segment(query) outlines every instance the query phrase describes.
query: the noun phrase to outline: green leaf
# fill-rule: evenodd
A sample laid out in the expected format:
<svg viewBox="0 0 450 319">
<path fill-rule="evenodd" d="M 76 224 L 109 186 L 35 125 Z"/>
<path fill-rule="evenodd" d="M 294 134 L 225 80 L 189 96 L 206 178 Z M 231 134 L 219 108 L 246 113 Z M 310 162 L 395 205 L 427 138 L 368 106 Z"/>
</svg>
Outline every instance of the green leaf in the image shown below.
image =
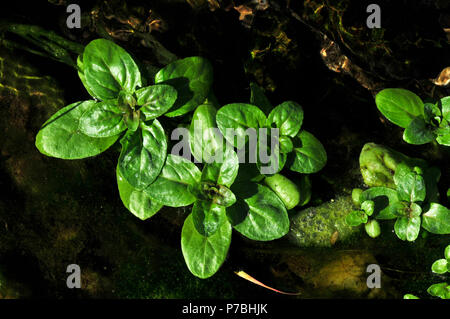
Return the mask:
<svg viewBox="0 0 450 319">
<path fill-rule="evenodd" d="M 368 235 L 372 238 L 375 238 L 379 236 L 381 232 L 379 224 L 377 220 L 369 220 L 365 225 L 365 230 Z"/>
<path fill-rule="evenodd" d="M 411 294 L 405 294 L 403 298 L 404 299 L 420 299 L 416 296 Z"/>
<path fill-rule="evenodd" d="M 215 274 L 223 263 L 227 255 L 231 240 L 232 229 L 230 223 L 224 222 L 214 234 L 208 237 L 201 235 L 196 229 L 194 225 L 192 214 L 186 218 L 182 229 L 181 244 L 182 252 L 186 263 L 191 273 L 200 278 L 208 278 Z"/>
<path fill-rule="evenodd" d="M 85 80 L 88 91 L 92 92 L 97 99 L 104 100 L 117 98 L 118 94 L 122 89 L 130 93 L 134 92 L 136 87 L 141 85 L 141 77 L 138 67 L 130 55 L 122 48 L 111 41 L 103 39 L 97 39 L 90 42 L 85 48 L 83 55 L 83 68 Z"/>
<path fill-rule="evenodd" d="M 191 111 L 204 102 L 207 97 L 211 87 L 213 79 L 213 72 L 212 67 L 209 61 L 201 57 L 188 57 L 171 63 L 160 70 L 155 76 L 155 84 L 162 83 L 168 84 L 174 87 L 178 93 L 177 99 L 170 112 L 164 114 L 169 117 L 173 117 L 183 115 Z"/>
<path fill-rule="evenodd" d="M 448 131 L 448 134 L 444 133 L 438 133 L 436 140 L 439 144 L 446 146 L 450 146 L 450 127 L 445 131 Z"/>
<path fill-rule="evenodd" d="M 140 110 L 145 116 L 146 120 L 154 119 L 162 115 L 168 111 L 174 104 L 177 99 L 177 92 L 172 86 L 164 84 L 158 84 L 156 85 L 148 86 L 140 89 L 136 91 L 137 103 L 141 107 Z"/>
<path fill-rule="evenodd" d="M 280 132 L 279 131 L 280 136 L 286 136 L 295 137 L 298 133 L 301 127 L 303 120 L 303 110 L 301 106 L 295 102 L 291 101 L 286 101 L 274 108 L 271 112 L 268 117 L 268 126 L 273 127 L 279 128 Z"/>
<path fill-rule="evenodd" d="M 450 122 L 450 96 L 449 96 L 442 98 L 438 103 L 438 105 L 441 107 L 442 113 L 443 118 Z"/>
<path fill-rule="evenodd" d="M 414 241 L 418 237 L 420 230 L 421 221 L 420 217 L 414 217 L 410 218 L 406 217 L 399 217 L 396 222 L 395 221 L 394 228 L 395 232 L 400 239 L 403 240 Z"/>
<path fill-rule="evenodd" d="M 408 90 L 397 88 L 389 88 L 381 91 L 376 95 L 375 102 L 380 112 L 391 122 L 403 128 L 407 128 L 410 123 L 415 117 L 424 115 L 423 102 L 416 94 Z"/>
<path fill-rule="evenodd" d="M 450 245 L 448 245 L 445 249 L 444 253 L 444 257 L 450 262 Z"/>
<path fill-rule="evenodd" d="M 368 219 L 368 216 L 362 211 L 361 211 L 356 210 L 352 211 L 347 215 L 345 220 L 347 224 L 347 225 L 355 227 L 356 226 L 367 223 Z"/>
<path fill-rule="evenodd" d="M 257 106 L 263 111 L 266 115 L 270 113 L 273 108 L 273 106 L 265 95 L 263 89 L 255 83 L 251 81 L 250 86 L 251 93 L 250 100 L 250 104 Z"/>
<path fill-rule="evenodd" d="M 411 168 L 403 162 L 397 166 L 394 176 L 394 182 L 397 188 L 397 194 L 400 200 L 403 200 L 411 202 L 424 201 L 426 194 L 426 190 L 424 178 L 411 169 Z"/>
<path fill-rule="evenodd" d="M 419 145 L 425 144 L 433 141 L 434 139 L 433 129 L 428 127 L 428 125 L 422 117 L 417 117 L 413 119 L 405 130 L 403 136 L 404 141 L 410 144 Z"/>
<path fill-rule="evenodd" d="M 312 185 L 310 179 L 308 175 L 302 175 L 296 182 L 296 183 L 299 188 L 300 196 L 300 200 L 298 206 L 303 206 L 307 204 L 308 204 L 311 199 L 312 191 Z"/>
<path fill-rule="evenodd" d="M 370 200 L 365 200 L 361 205 L 361 209 L 369 216 L 370 216 L 374 213 L 375 205 L 374 201 Z"/>
<path fill-rule="evenodd" d="M 422 227 L 428 231 L 435 234 L 450 234 L 450 210 L 447 208 L 437 203 L 431 203 L 429 210 L 422 215 Z"/>
<path fill-rule="evenodd" d="M 371 200 L 374 202 L 374 215 L 376 215 L 376 219 L 393 219 L 397 217 L 395 213 L 395 208 L 394 204 L 399 201 L 396 191 L 392 189 L 384 187 L 372 187 L 362 193 L 359 198 L 360 202 Z"/>
<path fill-rule="evenodd" d="M 289 153 L 293 151 L 293 143 L 289 136 L 280 136 L 279 140 L 280 148 L 280 152 L 285 154 Z"/>
<path fill-rule="evenodd" d="M 113 100 L 98 103 L 93 107 L 86 111 L 80 119 L 79 128 L 83 134 L 93 137 L 108 137 L 117 135 L 127 129 L 127 126 L 123 119 L 123 114 L 117 105 L 117 101 Z"/>
<path fill-rule="evenodd" d="M 203 104 L 198 106 L 193 115 L 189 131 L 189 138 L 191 151 L 195 159 L 200 162 L 206 163 L 219 162 L 222 160 L 225 145 L 223 137 L 216 126 L 216 108 L 210 104 Z"/>
<path fill-rule="evenodd" d="M 120 197 L 124 205 L 129 211 L 142 220 L 148 219 L 157 213 L 163 206 L 163 205 L 153 200 L 144 192 L 136 189 L 131 186 L 120 173 L 120 172 L 117 166 L 116 173 L 117 181 L 119 192 Z"/>
<path fill-rule="evenodd" d="M 81 81 L 83 85 L 89 94 L 90 96 L 95 97 L 95 94 L 91 91 L 86 82 L 85 76 L 84 73 L 84 68 L 82 58 L 83 60 L 83 56 L 81 53 L 77 58 L 77 62 L 78 74 Z"/>
<path fill-rule="evenodd" d="M 296 137 L 294 140 L 294 153 L 295 157 L 289 168 L 294 171 L 305 174 L 314 173 L 320 171 L 325 165 L 327 161 L 327 155 L 325 150 L 323 146 L 317 138 L 316 138 L 310 133 L 306 131 L 302 130 Z"/>
<path fill-rule="evenodd" d="M 71 104 L 63 108 L 57 112 L 48 120 L 44 124 L 37 135 L 35 144 L 39 151 L 45 155 L 65 159 L 79 159 L 97 155 L 108 149 L 118 139 L 119 135 L 105 138 L 96 138 L 90 137 L 82 133 L 79 129 L 79 125 L 80 119 L 85 112 L 92 108 L 96 107 L 95 101 L 85 101 Z"/>
<path fill-rule="evenodd" d="M 448 270 L 449 263 L 448 262 L 446 259 L 441 259 L 437 260 L 433 263 L 431 268 L 433 272 L 439 274 L 443 274 L 447 272 Z"/>
<path fill-rule="evenodd" d="M 299 204 L 300 200 L 300 192 L 298 186 L 290 180 L 284 176 L 280 174 L 275 174 L 275 175 L 267 177 L 264 180 L 265 184 L 281 199 L 285 206 L 288 210 L 292 209 Z"/>
<path fill-rule="evenodd" d="M 438 297 L 445 300 L 448 294 L 448 289 L 449 291 L 448 284 L 445 282 L 442 283 L 434 284 L 430 286 L 427 290 L 427 291 L 431 296 Z"/>
<path fill-rule="evenodd" d="M 226 148 L 221 161 L 210 163 L 206 163 L 202 171 L 202 181 L 207 181 L 228 187 L 232 185 L 237 176 L 239 168 L 239 160 L 237 155 L 231 148 Z"/>
<path fill-rule="evenodd" d="M 155 180 L 161 171 L 165 161 L 167 152 L 167 141 L 164 130 L 158 120 L 154 119 L 151 124 L 147 124 L 141 123 L 141 129 L 131 133 L 126 134 L 121 140 L 122 148 L 119 159 L 119 170 L 123 177 L 135 188 L 141 190 L 145 188 Z"/>
<path fill-rule="evenodd" d="M 236 230 L 249 239 L 261 241 L 268 241 L 280 238 L 289 232 L 289 218 L 285 207 L 283 203 L 276 194 L 266 187 L 258 184 L 250 183 L 242 183 L 234 186 L 233 190 L 238 197 L 237 203 L 227 209 L 227 213 L 233 224 Z"/>
<path fill-rule="evenodd" d="M 266 122 L 266 117 L 260 109 L 254 105 L 242 103 L 233 103 L 224 106 L 218 110 L 216 117 L 218 127 L 225 138 L 229 143 L 238 148 L 242 148 L 249 139 L 249 135 L 246 131 L 252 131 L 257 140 L 258 129 L 264 127 Z"/>
<path fill-rule="evenodd" d="M 425 103 L 424 106 L 424 119 L 426 123 L 431 123 L 436 120 L 442 116 L 442 114 L 437 104 L 427 103 Z"/>
<path fill-rule="evenodd" d="M 225 207 L 216 204 L 210 201 L 199 201 L 199 200 L 194 203 L 192 210 L 192 216 L 195 228 L 202 235 L 208 237 L 214 234 L 220 227 L 224 222 L 227 222 L 226 217 Z"/>
<path fill-rule="evenodd" d="M 166 162 L 159 176 L 150 186 L 145 189 L 145 192 L 153 199 L 164 204 L 165 206 L 176 207 L 186 206 L 192 204 L 196 199 L 194 195 L 188 190 L 188 187 L 200 182 L 201 173 L 195 164 L 182 157 L 170 154 L 168 154 L 167 157 Z"/>
</svg>

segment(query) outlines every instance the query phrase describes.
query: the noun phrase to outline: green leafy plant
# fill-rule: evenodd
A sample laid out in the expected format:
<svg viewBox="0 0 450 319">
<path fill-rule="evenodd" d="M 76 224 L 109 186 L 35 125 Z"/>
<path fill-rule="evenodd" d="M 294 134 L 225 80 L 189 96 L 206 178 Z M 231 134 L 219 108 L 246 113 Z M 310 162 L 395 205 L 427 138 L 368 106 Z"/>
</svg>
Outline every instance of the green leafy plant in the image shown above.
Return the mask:
<svg viewBox="0 0 450 319">
<path fill-rule="evenodd" d="M 271 151 L 269 163 L 276 165 L 276 169 L 272 174 L 281 171 L 286 163 L 290 170 L 301 173 L 308 174 L 317 172 L 325 166 L 327 159 L 327 155 L 323 146 L 320 142 L 313 134 L 301 129 L 304 115 L 302 107 L 295 102 L 291 101 L 284 102 L 272 109 L 269 101 L 257 87 L 256 85 L 252 85 L 252 89 L 251 102 L 260 104 L 263 109 L 267 110 L 271 110 L 267 117 L 263 111 L 257 106 L 252 104 L 238 103 L 227 104 L 218 110 L 216 119 L 218 127 L 228 142 L 239 149 L 243 148 L 249 140 L 248 132 L 254 131 L 258 139 L 258 147 L 261 139 L 270 140 L 270 128 L 277 128 L 279 133 L 278 141 L 275 145 L 280 148 Z M 258 151 L 257 161 L 258 167 L 267 164 L 262 162 Z M 266 129 L 269 134 L 269 138 L 262 133 L 259 129 Z M 234 131 L 228 130 L 229 128 L 234 129 Z"/>
<path fill-rule="evenodd" d="M 434 103 L 425 103 L 415 94 L 409 90 L 397 88 L 389 88 L 381 91 L 376 95 L 376 104 L 381 113 L 391 122 L 405 129 L 403 136 L 404 141 L 408 143 L 417 145 L 429 143 L 435 140 L 441 145 L 450 146 L 450 96 L 445 97 Z"/>
<path fill-rule="evenodd" d="M 434 202 L 436 197 L 437 185 L 441 172 L 434 167 L 421 168 L 416 166 L 412 168 L 403 162 L 397 166 L 394 176 L 395 189 L 384 187 L 373 187 L 363 192 L 355 192 L 356 201 L 361 203 L 362 210 L 354 211 L 348 215 L 346 220 L 349 225 L 354 226 L 368 222 L 368 216 L 372 216 L 378 220 L 383 220 L 396 219 L 394 229 L 397 236 L 402 240 L 413 241 L 418 237 L 421 227 L 434 234 L 450 234 L 450 213 L 449 209 L 438 203 Z M 378 229 L 375 233 L 379 233 L 379 228 L 375 225 L 366 226 L 366 227 Z"/>
<path fill-rule="evenodd" d="M 431 268 L 432 272 L 436 274 L 441 275 L 448 273 L 450 273 L 450 244 L 444 249 L 444 258 L 437 260 L 432 264 Z M 438 297 L 442 299 L 450 299 L 450 285 L 446 282 L 443 282 L 431 285 L 427 290 L 430 295 L 434 297 Z M 404 295 L 404 299 L 420 299 L 414 295 L 409 294 Z"/>
<path fill-rule="evenodd" d="M 350 226 L 358 226 L 364 223 L 366 232 L 370 237 L 375 238 L 380 235 L 380 227 L 378 222 L 374 219 L 368 219 L 374 212 L 375 205 L 374 201 L 370 200 L 365 200 L 361 205 L 361 210 L 354 210 L 346 216 L 346 223 Z"/>
</svg>

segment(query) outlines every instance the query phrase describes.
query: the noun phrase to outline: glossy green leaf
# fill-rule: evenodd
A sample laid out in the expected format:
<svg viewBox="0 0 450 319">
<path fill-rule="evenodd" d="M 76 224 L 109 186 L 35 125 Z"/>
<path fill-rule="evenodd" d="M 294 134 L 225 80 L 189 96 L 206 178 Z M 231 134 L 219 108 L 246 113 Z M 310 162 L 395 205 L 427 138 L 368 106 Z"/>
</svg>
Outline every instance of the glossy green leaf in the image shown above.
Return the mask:
<svg viewBox="0 0 450 319">
<path fill-rule="evenodd" d="M 443 118 L 450 122 L 450 96 L 449 96 L 442 98 L 438 103 L 438 105 L 441 107 L 442 113 Z"/>
<path fill-rule="evenodd" d="M 394 176 L 394 182 L 397 188 L 397 194 L 400 200 L 408 201 L 411 202 L 424 201 L 426 196 L 426 192 L 425 181 L 423 177 L 412 170 L 409 166 L 402 162 L 397 167 Z"/>
<path fill-rule="evenodd" d="M 439 274 L 443 274 L 447 272 L 449 268 L 449 262 L 445 259 L 440 259 L 438 260 L 437 260 L 433 263 L 431 268 L 433 272 Z"/>
<path fill-rule="evenodd" d="M 295 102 L 291 101 L 286 101 L 274 108 L 271 112 L 268 117 L 268 126 L 273 127 L 279 128 L 280 132 L 279 131 L 280 136 L 286 136 L 295 137 L 298 133 L 301 127 L 303 120 L 304 115 L 303 110 L 301 106 Z"/>
<path fill-rule="evenodd" d="M 368 216 L 362 211 L 361 211 L 356 210 L 352 211 L 347 215 L 345 220 L 347 224 L 347 225 L 355 227 L 356 226 L 367 223 L 368 219 Z"/>
<path fill-rule="evenodd" d="M 144 115 L 147 120 L 154 119 L 162 115 L 171 109 L 177 99 L 177 92 L 172 86 L 164 84 L 158 84 L 156 85 L 148 86 L 140 89 L 135 92 L 137 99 L 137 105 L 141 106 L 140 110 Z"/>
<path fill-rule="evenodd" d="M 118 139 L 119 135 L 105 138 L 93 138 L 82 133 L 79 129 L 79 122 L 83 114 L 92 108 L 96 107 L 95 101 L 85 101 L 71 104 L 63 108 L 57 112 L 48 120 L 44 124 L 37 135 L 35 144 L 39 151 L 45 155 L 65 159 L 79 159 L 97 155 L 108 149 Z"/>
<path fill-rule="evenodd" d="M 450 291 L 449 285 L 445 282 L 442 283 L 434 284 L 430 286 L 427 290 L 427 291 L 431 296 L 438 297 L 442 299 L 448 299 L 449 297 L 449 289 Z"/>
<path fill-rule="evenodd" d="M 251 94 L 250 99 L 250 104 L 257 106 L 263 111 L 266 115 L 270 113 L 273 108 L 272 104 L 270 102 L 264 93 L 264 90 L 254 82 L 251 82 L 250 85 Z"/>
<path fill-rule="evenodd" d="M 414 241 L 418 236 L 420 231 L 421 221 L 420 217 L 414 217 L 410 218 L 406 217 L 399 217 L 396 222 L 395 221 L 394 228 L 395 232 L 400 239 L 403 240 Z"/>
<path fill-rule="evenodd" d="M 437 104 L 427 103 L 425 103 L 424 106 L 424 119 L 426 123 L 431 123 L 435 121 L 442 116 L 441 110 L 439 108 Z"/>
<path fill-rule="evenodd" d="M 214 203 L 211 201 L 199 201 L 199 200 L 194 203 L 192 210 L 192 216 L 195 228 L 202 235 L 208 237 L 214 234 L 220 227 L 222 223 L 227 222 L 226 217 L 225 207 Z"/>
<path fill-rule="evenodd" d="M 365 225 L 365 230 L 368 235 L 372 238 L 375 238 L 379 236 L 381 232 L 380 226 L 377 220 L 369 220 Z"/>
<path fill-rule="evenodd" d="M 392 189 L 384 187 L 372 187 L 362 193 L 361 194 L 359 199 L 361 203 L 368 200 L 372 200 L 374 203 L 374 214 L 377 219 L 393 219 L 397 217 L 395 213 L 395 208 L 394 204 L 399 201 L 396 191 Z"/>
<path fill-rule="evenodd" d="M 208 237 L 201 235 L 196 229 L 194 225 L 192 214 L 186 218 L 182 229 L 181 244 L 182 252 L 186 263 L 191 273 L 200 278 L 206 278 L 210 277 L 216 273 L 225 260 L 226 258 L 231 241 L 232 229 L 230 223 L 224 222 L 214 234 Z"/>
<path fill-rule="evenodd" d="M 405 294 L 403 298 L 404 299 L 420 299 L 416 296 L 411 294 Z"/>
<path fill-rule="evenodd" d="M 440 144 L 446 146 L 450 146 L 450 127 L 448 127 L 448 128 L 439 132 L 437 138 L 436 136 L 436 141 Z"/>
<path fill-rule="evenodd" d="M 415 94 L 408 90 L 397 88 L 390 88 L 380 91 L 376 96 L 375 101 L 377 106 L 380 111 L 388 120 L 397 125 L 404 128 L 407 128 L 411 121 L 418 116 L 423 116 L 423 101 Z"/>
<path fill-rule="evenodd" d="M 77 64 L 78 74 L 81 81 L 83 85 L 89 94 L 90 96 L 95 97 L 95 95 L 90 89 L 86 82 L 85 76 L 84 73 L 83 59 L 83 55 L 81 53 L 77 58 Z"/>
<path fill-rule="evenodd" d="M 361 205 L 361 209 L 369 216 L 370 216 L 374 213 L 375 209 L 375 205 L 374 201 L 370 200 L 365 200 Z"/>
<path fill-rule="evenodd" d="M 445 249 L 444 254 L 444 258 L 446 258 L 450 263 L 450 245 L 448 245 Z"/>
<path fill-rule="evenodd" d="M 189 130 L 189 137 L 191 152 L 196 160 L 203 163 L 211 163 L 215 161 L 215 157 L 217 156 L 216 162 L 220 162 L 222 159 L 225 146 L 224 140 L 222 135 L 216 126 L 216 116 L 217 110 L 212 104 L 202 104 L 196 108 L 192 118 Z"/>
<path fill-rule="evenodd" d="M 229 143 L 236 147 L 241 148 L 251 137 L 250 133 L 255 137 L 254 142 L 257 142 L 258 129 L 264 127 L 266 123 L 266 117 L 260 109 L 254 105 L 242 103 L 233 103 L 224 106 L 217 111 L 216 119 L 218 128 Z"/>
<path fill-rule="evenodd" d="M 138 190 L 132 187 L 121 175 L 119 170 L 117 167 L 116 172 L 117 181 L 119 192 L 120 197 L 124 205 L 129 211 L 142 220 L 148 219 L 157 213 L 163 206 L 162 204 L 158 203 L 150 198 L 145 192 Z"/>
<path fill-rule="evenodd" d="M 117 105 L 117 101 L 113 100 L 98 102 L 95 106 L 86 111 L 80 119 L 79 128 L 82 133 L 92 137 L 108 137 L 117 135 L 127 129 L 127 126 L 123 119 L 123 114 Z"/>
<path fill-rule="evenodd" d="M 178 94 L 176 102 L 169 112 L 164 115 L 171 117 L 183 115 L 191 111 L 204 102 L 207 97 L 210 90 L 213 79 L 213 72 L 212 67 L 209 61 L 201 57 L 187 57 L 173 62 L 161 69 L 155 76 L 155 83 L 157 84 L 161 83 L 168 84 L 174 87 Z"/>
<path fill-rule="evenodd" d="M 274 174 L 276 175 L 266 177 L 263 182 L 281 199 L 285 206 L 288 210 L 292 209 L 299 204 L 300 200 L 300 191 L 298 186 L 286 177 L 280 174 Z"/>
<path fill-rule="evenodd" d="M 202 180 L 211 182 L 228 187 L 232 185 L 237 176 L 239 168 L 239 160 L 237 154 L 230 148 L 226 148 L 223 156 L 222 160 L 211 163 L 206 163 L 202 171 Z"/>
<path fill-rule="evenodd" d="M 167 141 L 164 130 L 159 121 L 155 119 L 151 124 L 147 124 L 141 123 L 140 129 L 135 132 L 126 134 L 121 141 L 122 149 L 119 159 L 119 170 L 123 177 L 135 188 L 141 190 L 145 188 L 153 182 L 158 176 L 164 164 L 167 152 Z"/>
<path fill-rule="evenodd" d="M 422 117 L 417 117 L 413 119 L 405 130 L 403 136 L 404 141 L 410 144 L 420 145 L 428 143 L 434 140 L 433 128 L 428 127 L 428 125 Z"/>
<path fill-rule="evenodd" d="M 237 186 L 237 190 L 231 189 L 239 196 L 236 204 L 228 208 L 227 212 L 233 221 L 234 228 L 247 238 L 260 241 L 268 241 L 280 238 L 289 232 L 289 218 L 285 206 L 278 196 L 267 187 L 257 184 L 242 183 Z M 238 224 L 234 224 L 236 220 L 236 216 L 242 215 L 244 212 L 245 216 Z"/>
<path fill-rule="evenodd" d="M 280 136 L 279 140 L 280 146 L 280 152 L 283 153 L 289 153 L 293 151 L 293 143 L 289 136 Z"/>
<path fill-rule="evenodd" d="M 92 92 L 97 99 L 104 100 L 117 98 L 119 93 L 122 89 L 130 93 L 134 92 L 136 87 L 141 85 L 141 77 L 138 67 L 130 55 L 122 48 L 111 41 L 103 39 L 97 39 L 90 42 L 85 48 L 83 55 L 83 68 L 85 80 L 88 91 Z"/>
<path fill-rule="evenodd" d="M 450 234 L 450 210 L 444 206 L 437 203 L 431 203 L 429 208 L 422 216 L 422 227 L 428 231 L 435 234 Z"/>
<path fill-rule="evenodd" d="M 188 187 L 200 182 L 201 174 L 200 170 L 195 165 L 195 164 L 182 157 L 170 154 L 168 154 L 165 164 L 158 178 L 144 190 L 153 199 L 164 204 L 165 206 L 174 207 L 186 206 L 192 204 L 196 199 L 194 195 L 188 190 Z"/>
<path fill-rule="evenodd" d="M 305 174 L 314 173 L 320 171 L 325 165 L 327 161 L 327 155 L 325 150 L 323 146 L 317 138 L 316 138 L 310 133 L 306 131 L 302 130 L 297 136 L 294 141 L 294 159 L 292 163 L 289 168 L 294 171 Z"/>
</svg>

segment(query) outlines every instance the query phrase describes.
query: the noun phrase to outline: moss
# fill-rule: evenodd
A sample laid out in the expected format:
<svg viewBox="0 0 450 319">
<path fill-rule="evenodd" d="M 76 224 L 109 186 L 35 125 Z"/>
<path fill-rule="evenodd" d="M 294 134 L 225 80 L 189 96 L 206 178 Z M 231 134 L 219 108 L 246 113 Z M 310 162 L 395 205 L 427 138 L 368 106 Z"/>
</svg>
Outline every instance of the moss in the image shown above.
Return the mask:
<svg viewBox="0 0 450 319">
<path fill-rule="evenodd" d="M 353 208 L 351 196 L 341 196 L 336 199 L 321 205 L 317 207 L 313 207 L 303 210 L 291 217 L 290 231 L 287 236 L 288 240 L 300 247 L 331 247 L 338 241 L 345 244 L 351 241 L 352 237 L 356 236 L 360 233 L 361 228 L 348 226 L 345 222 L 345 217 Z"/>
</svg>

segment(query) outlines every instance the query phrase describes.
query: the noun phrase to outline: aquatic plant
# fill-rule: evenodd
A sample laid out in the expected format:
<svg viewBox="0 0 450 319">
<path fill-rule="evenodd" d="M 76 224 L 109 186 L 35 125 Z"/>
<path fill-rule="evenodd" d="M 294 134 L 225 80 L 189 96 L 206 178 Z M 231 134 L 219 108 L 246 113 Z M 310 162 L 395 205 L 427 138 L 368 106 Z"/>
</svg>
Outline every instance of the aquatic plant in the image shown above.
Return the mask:
<svg viewBox="0 0 450 319">
<path fill-rule="evenodd" d="M 419 145 L 429 143 L 435 140 L 438 143 L 445 146 L 450 146 L 450 96 L 445 97 L 434 103 L 424 103 L 419 96 L 408 90 L 397 88 L 390 88 L 380 91 L 376 96 L 376 104 L 381 113 L 391 122 L 405 129 L 403 134 L 403 138 L 407 143 Z"/>
<path fill-rule="evenodd" d="M 252 83 L 251 101 L 264 106 L 269 113 L 268 118 L 256 105 L 236 103 L 219 108 L 211 91 L 212 77 L 212 66 L 205 58 L 189 57 L 172 62 L 157 72 L 153 80 L 143 77 L 136 62 L 124 49 L 109 40 L 97 39 L 89 43 L 77 58 L 77 72 L 84 86 L 93 99 L 74 103 L 63 108 L 46 121 L 36 136 L 36 146 L 43 155 L 64 159 L 78 159 L 99 155 L 120 139 L 121 150 L 116 169 L 117 181 L 120 197 L 125 207 L 140 219 L 145 220 L 157 213 L 163 206 L 174 207 L 193 206 L 183 225 L 181 236 L 181 245 L 184 258 L 190 271 L 199 278 L 207 278 L 215 274 L 226 258 L 231 240 L 232 229 L 253 240 L 268 241 L 282 237 L 290 230 L 287 210 L 308 203 L 311 196 L 311 183 L 305 174 L 295 183 L 278 173 L 291 155 L 290 170 L 306 174 L 317 172 L 325 165 L 327 157 L 322 144 L 311 134 L 300 129 L 303 119 L 303 109 L 296 102 L 285 102 L 273 109 L 259 87 Z M 281 150 L 281 157 L 273 159 L 282 164 L 274 171 L 262 175 L 261 164 L 267 164 L 258 157 L 257 163 L 241 163 L 235 150 L 241 151 L 245 143 L 234 144 L 226 128 L 234 129 L 245 139 L 242 129 L 277 128 L 281 135 L 274 145 Z M 197 165 L 184 157 L 168 152 L 169 141 L 163 126 L 167 118 L 180 118 L 194 110 L 189 131 L 189 147 Z M 168 123 L 182 129 L 185 120 L 175 120 Z M 272 150 L 271 155 L 280 153 Z M 258 142 L 263 136 L 258 134 Z"/>
</svg>

